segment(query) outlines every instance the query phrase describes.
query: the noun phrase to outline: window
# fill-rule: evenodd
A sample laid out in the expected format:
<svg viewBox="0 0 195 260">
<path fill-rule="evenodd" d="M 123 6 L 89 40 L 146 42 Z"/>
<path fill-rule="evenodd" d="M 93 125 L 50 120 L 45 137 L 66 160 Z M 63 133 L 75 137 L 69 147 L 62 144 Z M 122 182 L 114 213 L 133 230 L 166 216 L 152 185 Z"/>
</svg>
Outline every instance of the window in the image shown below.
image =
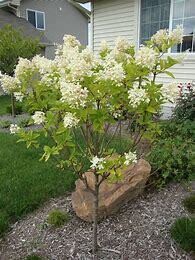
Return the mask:
<svg viewBox="0 0 195 260">
<path fill-rule="evenodd" d="M 168 29 L 169 27 L 170 10 L 171 4 L 171 0 L 141 0 L 141 19 L 140 24 L 141 28 L 140 33 L 140 43 L 142 44 L 146 41 L 150 39 L 152 35 L 156 33 L 159 29 Z"/>
<path fill-rule="evenodd" d="M 27 9 L 27 20 L 38 29 L 43 30 L 45 30 L 45 13 L 43 12 L 32 10 Z"/>
<path fill-rule="evenodd" d="M 182 25 L 184 29 L 183 43 L 176 46 L 171 50 L 176 53 L 181 52 L 188 50 L 191 52 L 195 52 L 195 0 L 141 0 L 141 9 L 140 13 L 141 17 L 140 22 L 140 44 L 142 44 L 146 41 L 150 39 L 152 35 L 156 33 L 160 29 L 174 29 L 178 25 Z"/>
<path fill-rule="evenodd" d="M 176 46 L 172 49 L 172 52 L 182 52 L 188 50 L 191 52 L 195 52 L 195 40 L 194 36 L 195 32 L 195 1 L 193 0 L 173 0 L 173 6 L 172 23 L 172 27 L 173 29 L 179 24 L 183 25 L 184 31 L 183 43 Z"/>
</svg>

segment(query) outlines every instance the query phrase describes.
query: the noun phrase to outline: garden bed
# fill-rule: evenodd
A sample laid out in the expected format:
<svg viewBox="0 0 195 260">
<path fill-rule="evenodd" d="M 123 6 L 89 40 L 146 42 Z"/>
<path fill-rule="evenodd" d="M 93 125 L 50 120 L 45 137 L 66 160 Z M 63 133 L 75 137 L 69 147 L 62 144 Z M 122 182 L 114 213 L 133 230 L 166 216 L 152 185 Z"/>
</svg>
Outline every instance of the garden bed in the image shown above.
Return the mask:
<svg viewBox="0 0 195 260">
<path fill-rule="evenodd" d="M 99 230 L 99 234 L 100 244 L 105 248 L 113 250 L 112 252 L 100 252 L 100 259 L 120 259 L 145 260 L 158 259 L 163 260 L 167 259 L 184 260 L 191 260 L 193 257 L 180 250 L 178 246 L 171 240 L 169 230 L 172 223 L 180 216 L 186 216 L 187 214 L 181 203 L 182 199 L 188 194 L 187 189 L 178 184 L 173 184 L 160 191 L 146 193 L 138 199 L 123 206 L 118 214 L 111 216 L 100 223 Z M 1 259 L 20 259 L 30 254 L 34 253 L 39 255 L 46 259 L 93 259 L 92 255 L 90 250 L 92 246 L 92 225 L 84 222 L 77 218 L 72 210 L 70 197 L 57 199 L 54 199 L 47 203 L 45 206 L 14 225 L 12 230 L 0 244 Z M 67 210 L 71 215 L 71 221 L 67 224 L 60 228 L 55 229 L 47 226 L 46 219 L 49 212 L 56 208 Z"/>
</svg>

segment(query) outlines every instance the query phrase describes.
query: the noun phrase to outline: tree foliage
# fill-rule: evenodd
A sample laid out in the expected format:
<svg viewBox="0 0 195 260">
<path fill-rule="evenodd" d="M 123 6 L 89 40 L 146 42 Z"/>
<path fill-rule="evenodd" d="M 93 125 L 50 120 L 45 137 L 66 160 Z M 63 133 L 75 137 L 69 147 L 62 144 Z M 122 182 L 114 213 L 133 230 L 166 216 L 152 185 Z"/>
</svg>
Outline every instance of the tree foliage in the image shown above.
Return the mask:
<svg viewBox="0 0 195 260">
<path fill-rule="evenodd" d="M 33 114 L 32 119 L 35 124 L 43 126 L 39 131 L 24 131 L 16 125 L 11 125 L 11 134 L 19 132 L 20 140 L 26 142 L 27 146 L 39 147 L 41 132 L 52 141 L 43 147 L 43 154 L 41 159 L 47 161 L 51 158 L 55 158 L 59 168 L 63 169 L 67 166 L 72 169 L 83 182 L 86 187 L 94 196 L 94 252 L 98 250 L 97 235 L 99 192 L 100 185 L 106 180 L 115 181 L 121 178 L 122 169 L 131 164 L 135 164 L 140 156 L 137 152 L 137 147 L 144 138 L 153 138 L 158 131 L 157 125 L 153 120 L 153 115 L 158 112 L 167 100 L 173 101 L 177 90 L 177 84 L 173 83 L 166 85 L 156 82 L 156 78 L 160 73 L 165 73 L 172 77 L 174 76 L 168 71 L 178 61 L 170 57 L 162 57 L 172 45 L 181 42 L 182 36 L 181 29 L 177 29 L 172 33 L 165 32 L 165 37 L 163 38 L 157 34 L 147 45 L 142 47 L 136 52 L 135 47 L 123 39 L 117 39 L 115 46 L 112 50 L 104 41 L 99 55 L 93 54 L 88 48 L 82 49 L 79 42 L 72 36 L 65 36 L 63 45 L 58 48 L 55 59 L 52 61 L 36 55 L 31 61 L 24 59 L 20 59 L 15 71 L 15 77 L 6 77 L 2 78 L 4 88 L 11 88 L 27 105 L 29 112 Z M 110 145 L 119 131 L 123 120 L 128 121 L 129 139 L 125 152 L 116 155 L 116 150 L 110 149 Z M 84 157 L 95 179 L 94 189 L 89 186 L 85 173 L 87 165 L 82 162 Z"/>
<path fill-rule="evenodd" d="M 27 58 L 30 59 L 35 55 L 41 51 L 41 47 L 39 39 L 33 39 L 29 37 L 25 37 L 21 30 L 17 30 L 15 29 L 10 25 L 5 25 L 0 31 L 0 71 L 5 74 L 12 75 L 14 74 L 15 67 L 18 62 L 19 57 Z"/>
</svg>

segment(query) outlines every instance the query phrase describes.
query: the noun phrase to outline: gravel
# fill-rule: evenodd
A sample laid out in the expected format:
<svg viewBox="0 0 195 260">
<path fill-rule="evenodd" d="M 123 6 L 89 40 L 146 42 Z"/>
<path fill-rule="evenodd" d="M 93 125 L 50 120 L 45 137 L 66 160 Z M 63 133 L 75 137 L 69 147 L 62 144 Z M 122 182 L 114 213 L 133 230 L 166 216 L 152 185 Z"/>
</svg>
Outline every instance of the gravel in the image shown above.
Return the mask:
<svg viewBox="0 0 195 260">
<path fill-rule="evenodd" d="M 169 232 L 170 227 L 176 218 L 187 215 L 181 203 L 182 199 L 187 196 L 188 192 L 185 187 L 177 184 L 173 184 L 160 191 L 145 192 L 142 196 L 131 202 L 124 205 L 118 213 L 102 221 L 99 226 L 99 241 L 101 246 L 105 249 L 109 249 L 112 251 L 101 251 L 99 254 L 99 259 L 106 260 L 114 259 L 133 260 L 173 260 L 191 260 L 195 258 L 180 250 L 175 243 L 171 240 Z M 19 259 L 23 259 L 28 255 L 34 253 L 51 260 L 79 259 L 86 260 L 94 259 L 91 253 L 92 241 L 92 226 L 76 217 L 71 207 L 71 203 L 70 194 L 66 197 L 62 197 L 57 199 L 53 199 L 37 211 L 29 215 L 24 219 L 14 224 L 12 229 L 0 243 L 0 260 Z M 53 228 L 46 223 L 46 219 L 49 212 L 55 208 L 68 211 L 72 217 L 70 222 L 60 228 Z"/>
</svg>

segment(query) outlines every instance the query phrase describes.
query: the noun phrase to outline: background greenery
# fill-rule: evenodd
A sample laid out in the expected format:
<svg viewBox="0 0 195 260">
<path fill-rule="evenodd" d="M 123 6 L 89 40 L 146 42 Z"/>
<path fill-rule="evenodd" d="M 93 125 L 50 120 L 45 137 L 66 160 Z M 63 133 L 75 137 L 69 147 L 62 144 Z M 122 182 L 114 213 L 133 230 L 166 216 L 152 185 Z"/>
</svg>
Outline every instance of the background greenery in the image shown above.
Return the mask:
<svg viewBox="0 0 195 260">
<path fill-rule="evenodd" d="M 4 95 L 0 96 L 0 115 L 8 114 L 7 113 L 7 108 L 10 104 L 11 101 L 11 97 L 7 95 Z"/>
</svg>

